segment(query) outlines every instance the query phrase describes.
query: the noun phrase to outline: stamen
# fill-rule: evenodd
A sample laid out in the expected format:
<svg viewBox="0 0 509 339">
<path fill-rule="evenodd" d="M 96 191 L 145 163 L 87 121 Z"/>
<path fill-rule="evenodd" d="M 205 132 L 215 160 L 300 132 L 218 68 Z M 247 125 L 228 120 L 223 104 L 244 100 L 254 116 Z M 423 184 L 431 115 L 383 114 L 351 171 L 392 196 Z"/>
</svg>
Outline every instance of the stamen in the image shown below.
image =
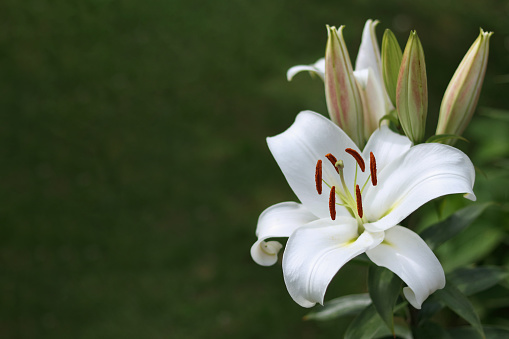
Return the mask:
<svg viewBox="0 0 509 339">
<path fill-rule="evenodd" d="M 331 163 L 335 168 L 338 173 L 339 173 L 338 167 L 337 169 L 336 166 L 335 167 L 337 160 L 335 156 L 334 156 L 330 153 L 326 154 L 325 156 Z"/>
<path fill-rule="evenodd" d="M 377 177 L 376 160 L 374 155 L 371 151 L 370 153 L 370 167 L 371 179 L 373 186 L 376 186 L 377 184 Z"/>
<path fill-rule="evenodd" d="M 318 160 L 316 165 L 315 174 L 315 179 L 316 189 L 318 193 L 318 194 L 322 194 L 322 160 Z"/>
<path fill-rule="evenodd" d="M 364 217 L 363 216 L 363 214 L 362 199 L 360 190 L 359 185 L 356 185 L 356 193 L 357 211 L 360 218 Z"/>
<path fill-rule="evenodd" d="M 335 201 L 335 186 L 332 186 L 330 193 L 329 200 L 329 205 L 330 215 L 332 220 L 335 220 L 336 216 Z"/>
<path fill-rule="evenodd" d="M 366 171 L 365 170 L 365 164 L 363 159 L 359 153 L 353 149 L 349 148 L 346 148 L 345 151 L 346 152 L 355 158 L 362 172 Z"/>
</svg>

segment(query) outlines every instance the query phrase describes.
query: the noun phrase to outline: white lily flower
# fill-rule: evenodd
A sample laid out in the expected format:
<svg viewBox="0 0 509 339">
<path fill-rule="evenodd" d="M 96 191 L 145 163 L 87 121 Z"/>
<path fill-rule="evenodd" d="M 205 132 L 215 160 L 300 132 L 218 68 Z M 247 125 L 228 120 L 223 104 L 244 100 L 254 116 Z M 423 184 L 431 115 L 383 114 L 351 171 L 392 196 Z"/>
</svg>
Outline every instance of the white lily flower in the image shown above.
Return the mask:
<svg viewBox="0 0 509 339">
<path fill-rule="evenodd" d="M 270 207 L 260 215 L 256 232 L 258 239 L 251 249 L 251 255 L 258 264 L 268 266 L 276 263 L 278 251 L 283 246 L 277 241 L 265 241 L 270 238 L 289 237 L 283 257 L 283 270 L 285 283 L 292 298 L 302 307 L 310 307 L 318 303 L 323 304 L 326 289 L 333 277 L 344 264 L 363 252 L 377 265 L 388 268 L 400 277 L 407 285 L 403 290 L 405 297 L 417 309 L 431 293 L 445 286 L 444 272 L 437 258 L 423 240 L 413 231 L 398 225 L 407 216 L 428 201 L 447 194 L 464 193 L 466 198 L 473 200 L 474 167 L 466 155 L 453 147 L 437 143 L 413 146 L 408 138 L 392 132 L 386 125 L 374 132 L 361 153 L 353 141 L 335 124 L 317 113 L 306 111 L 300 113 L 291 127 L 281 134 L 267 139 L 268 145 L 290 186 L 301 202 L 283 202 Z"/>
<path fill-rule="evenodd" d="M 377 42 L 375 30 L 378 21 L 369 19 L 365 24 L 353 74 L 361 94 L 364 114 L 364 124 L 365 134 L 368 138 L 378 127 L 379 122 L 381 118 L 389 113 L 394 108 L 390 100 L 383 81 L 382 72 L 380 50 Z M 287 71 L 287 78 L 290 82 L 296 74 L 303 71 L 308 71 L 317 75 L 323 80 L 325 77 L 325 59 L 321 58 L 311 65 L 300 65 L 292 67 Z"/>
</svg>

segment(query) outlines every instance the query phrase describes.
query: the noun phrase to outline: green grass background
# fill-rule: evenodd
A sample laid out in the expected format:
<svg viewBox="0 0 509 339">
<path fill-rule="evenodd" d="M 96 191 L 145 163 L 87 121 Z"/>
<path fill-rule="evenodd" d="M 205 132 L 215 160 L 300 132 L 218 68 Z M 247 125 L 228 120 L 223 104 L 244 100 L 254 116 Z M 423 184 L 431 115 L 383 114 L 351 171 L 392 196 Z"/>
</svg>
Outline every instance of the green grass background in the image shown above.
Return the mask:
<svg viewBox="0 0 509 339">
<path fill-rule="evenodd" d="M 265 137 L 286 130 L 300 110 L 312 109 L 326 114 L 322 82 L 301 73 L 289 84 L 284 74 L 292 65 L 312 63 L 324 54 L 327 25 L 346 25 L 345 37 L 354 61 L 365 19 L 379 19 L 379 41 L 385 28 L 392 28 L 403 47 L 410 29 L 417 29 L 425 50 L 430 94 L 429 135 L 433 132 L 441 97 L 452 74 L 481 27 L 494 31 L 489 65 L 480 106 L 507 109 L 509 62 L 509 1 L 397 1 L 298 1 L 94 0 L 82 1 L 54 0 L 0 1 L 0 318 L 0 338 L 307 338 L 340 337 L 349 319 L 325 323 L 304 322 L 301 317 L 309 311 L 294 304 L 285 289 L 280 264 L 267 268 L 256 265 L 249 255 L 259 212 L 274 203 L 295 199 L 266 146 Z M 486 172 L 493 160 L 508 154 L 507 121 L 478 115 L 466 135 L 474 140 L 467 146 Z M 325 298 L 366 290 L 365 268 L 347 265 L 334 280 Z M 507 189 L 492 177 L 480 194 L 485 198 L 507 198 Z"/>
</svg>

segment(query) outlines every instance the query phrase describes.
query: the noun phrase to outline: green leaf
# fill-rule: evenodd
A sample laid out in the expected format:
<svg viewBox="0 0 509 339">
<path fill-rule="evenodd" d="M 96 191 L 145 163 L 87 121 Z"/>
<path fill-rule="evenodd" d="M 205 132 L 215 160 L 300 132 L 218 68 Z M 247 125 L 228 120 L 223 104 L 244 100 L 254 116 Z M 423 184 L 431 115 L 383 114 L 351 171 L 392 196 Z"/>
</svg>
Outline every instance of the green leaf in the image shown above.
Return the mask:
<svg viewBox="0 0 509 339">
<path fill-rule="evenodd" d="M 469 327 L 463 327 L 461 328 L 456 328 L 448 330 L 451 339 L 478 339 L 478 333 L 475 328 Z M 483 327 L 486 338 L 493 339 L 505 339 L 509 338 L 509 328 L 493 326 L 485 326 Z"/>
<path fill-rule="evenodd" d="M 461 268 L 451 273 L 447 274 L 447 281 L 453 284 L 462 293 L 469 296 L 487 289 L 498 283 L 502 283 L 509 275 L 509 271 L 504 268 L 492 266 L 483 266 L 485 267 L 469 268 Z M 446 304 L 439 298 L 439 294 L 434 293 L 423 304 L 419 314 L 419 323 L 422 324 L 443 308 Z"/>
<path fill-rule="evenodd" d="M 352 322 L 347 329 L 344 338 L 347 339 L 370 339 L 375 337 L 377 333 L 382 330 L 385 326 L 384 322 L 377 312 L 373 304 L 371 304 L 362 311 Z"/>
<path fill-rule="evenodd" d="M 376 310 L 373 304 L 371 304 L 362 311 L 352 322 L 347 329 L 344 338 L 347 339 L 370 339 L 378 336 L 385 333 L 388 329 L 386 325 Z M 407 302 L 402 302 L 395 307 L 395 312 L 401 309 L 407 305 Z"/>
<path fill-rule="evenodd" d="M 434 322 L 427 322 L 420 326 L 414 329 L 415 339 L 427 339 L 431 338 L 436 339 L 451 339 L 450 335 L 446 331 L 443 327 L 438 324 Z"/>
<path fill-rule="evenodd" d="M 369 267 L 368 280 L 369 294 L 375 308 L 390 330 L 394 335 L 394 323 L 393 310 L 401 289 L 401 280 L 388 269 L 374 265 Z"/>
<path fill-rule="evenodd" d="M 482 266 L 484 267 L 468 268 L 460 268 L 451 273 L 447 277 L 448 281 L 452 282 L 461 292 L 468 296 L 485 290 L 497 284 L 508 277 L 509 277 L 509 271 L 503 268 L 494 266 Z"/>
<path fill-rule="evenodd" d="M 364 292 L 364 294 L 349 295 L 337 298 L 326 302 L 324 306 L 317 306 L 316 310 L 307 314 L 304 318 L 304 320 L 318 320 L 322 321 L 350 315 L 356 315 L 367 306 L 371 304 L 371 300 L 368 294 Z"/>
<path fill-rule="evenodd" d="M 392 122 L 396 128 L 399 128 L 400 126 L 399 120 L 396 115 L 393 114 L 394 111 L 392 111 L 388 114 L 387 114 L 380 118 L 379 122 L 379 126 L 381 126 L 382 121 L 387 120 L 390 122 Z"/>
<path fill-rule="evenodd" d="M 425 229 L 420 235 L 426 242 L 431 249 L 433 250 L 443 243 L 456 235 L 466 228 L 478 217 L 483 213 L 486 208 L 494 203 L 484 203 L 482 204 L 474 204 L 466 207 L 456 212 L 444 220 Z"/>
<path fill-rule="evenodd" d="M 427 143 L 440 143 L 443 141 L 450 140 L 454 140 L 458 139 L 466 142 L 469 143 L 469 140 L 459 135 L 451 134 L 440 134 L 438 135 L 434 135 L 427 139 L 426 142 Z"/>
<path fill-rule="evenodd" d="M 397 81 L 402 59 L 402 50 L 394 34 L 390 29 L 386 29 L 383 36 L 381 52 L 381 57 L 383 80 L 389 96 L 394 106 L 396 105 L 396 93 Z"/>
<path fill-rule="evenodd" d="M 353 263 L 362 265 L 367 266 L 373 265 L 373 263 L 365 253 L 362 253 L 351 260 L 350 262 Z"/>
<path fill-rule="evenodd" d="M 444 289 L 435 291 L 436 296 L 440 299 L 453 311 L 472 325 L 481 337 L 481 338 L 485 338 L 484 332 L 479 318 L 473 306 L 465 295 L 458 290 L 454 285 L 454 284 L 448 281 Z"/>
</svg>

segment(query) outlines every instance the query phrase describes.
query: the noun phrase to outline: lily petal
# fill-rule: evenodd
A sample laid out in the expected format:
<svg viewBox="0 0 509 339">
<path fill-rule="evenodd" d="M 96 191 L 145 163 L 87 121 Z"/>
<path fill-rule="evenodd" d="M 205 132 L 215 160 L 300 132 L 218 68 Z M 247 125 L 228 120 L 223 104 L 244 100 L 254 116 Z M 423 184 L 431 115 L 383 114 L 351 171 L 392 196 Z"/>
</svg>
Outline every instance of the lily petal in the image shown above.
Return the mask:
<svg viewBox="0 0 509 339">
<path fill-rule="evenodd" d="M 265 239 L 276 237 L 288 237 L 298 228 L 303 226 L 308 223 L 318 218 L 310 212 L 301 204 L 293 202 L 283 202 L 272 206 L 263 211 L 259 218 L 256 233 L 258 239 L 251 248 L 251 255 L 254 261 L 260 265 L 265 266 L 271 266 L 277 262 L 277 255 L 282 246 L 279 242 L 275 241 L 266 242 Z"/>
<path fill-rule="evenodd" d="M 364 135 L 369 136 L 378 128 L 380 119 L 386 114 L 386 109 L 383 90 L 376 78 L 373 70 L 371 68 L 367 69 L 359 70 L 353 72 L 355 78 L 356 78 L 363 105 L 364 121 Z"/>
<path fill-rule="evenodd" d="M 319 76 L 322 80 L 324 80 L 325 72 L 325 59 L 321 58 L 311 65 L 299 65 L 291 67 L 287 72 L 287 77 L 288 81 L 291 81 L 296 74 L 303 71 L 307 71 L 312 72 Z"/>
<path fill-rule="evenodd" d="M 377 172 L 379 172 L 388 164 L 408 151 L 412 145 L 412 142 L 406 137 L 391 131 L 388 126 L 383 125 L 372 134 L 362 154 L 365 160 L 370 158 L 370 152 L 373 152 L 376 159 Z"/>
<path fill-rule="evenodd" d="M 291 127 L 284 132 L 276 136 L 267 138 L 269 148 L 293 191 L 309 211 L 321 218 L 329 217 L 329 194 L 317 194 L 315 180 L 315 167 L 318 159 L 323 159 L 326 154 L 331 153 L 344 162 L 345 166 L 345 179 L 348 183 L 354 181 L 356 163 L 353 157 L 345 152 L 345 148 L 351 148 L 360 153 L 354 142 L 336 125 L 326 118 L 317 113 L 309 111 L 305 111 L 298 114 L 294 123 Z M 322 178 L 331 185 L 340 187 L 340 179 L 333 166 L 325 159 L 323 166 Z M 349 215 L 345 207 L 337 205 L 336 210 L 339 215 Z"/>
<path fill-rule="evenodd" d="M 474 167 L 469 158 L 461 151 L 447 145 L 432 143 L 434 144 L 421 144 L 413 147 L 407 152 L 390 163 L 378 174 L 378 186 L 368 188 L 363 204 L 370 207 L 366 211 L 365 215 L 367 219 L 374 222 L 363 224 L 368 231 L 384 231 L 397 224 L 422 205 L 431 200 L 444 195 L 460 193 L 464 193 L 466 198 L 475 201 L 475 196 L 472 189 L 475 177 Z"/>
<path fill-rule="evenodd" d="M 382 89 L 381 63 L 380 50 L 377 41 L 375 30 L 377 24 L 379 23 L 377 19 L 374 21 L 370 19 L 366 21 L 363 31 L 361 42 L 358 53 L 355 66 L 355 70 L 371 69 L 374 73 L 375 79 L 379 84 Z"/>
<path fill-rule="evenodd" d="M 322 304 L 327 287 L 334 276 L 343 265 L 354 257 L 379 244 L 383 239 L 383 232 L 374 234 L 365 232 L 357 238 L 357 221 L 351 217 L 342 217 L 333 222 L 329 219 L 321 219 L 297 230 L 290 236 L 283 255 L 283 272 L 286 285 L 290 295 L 298 304 L 304 307 L 311 307 L 317 303 Z"/>
<path fill-rule="evenodd" d="M 444 272 L 440 263 L 434 254 L 424 241 L 414 232 L 404 227 L 396 226 L 385 232 L 385 239 L 380 245 L 365 252 L 376 265 L 388 268 L 401 278 L 408 286 L 402 290 L 406 298 L 413 307 L 420 309 L 422 304 L 430 294 L 445 286 L 445 277 Z"/>
</svg>

